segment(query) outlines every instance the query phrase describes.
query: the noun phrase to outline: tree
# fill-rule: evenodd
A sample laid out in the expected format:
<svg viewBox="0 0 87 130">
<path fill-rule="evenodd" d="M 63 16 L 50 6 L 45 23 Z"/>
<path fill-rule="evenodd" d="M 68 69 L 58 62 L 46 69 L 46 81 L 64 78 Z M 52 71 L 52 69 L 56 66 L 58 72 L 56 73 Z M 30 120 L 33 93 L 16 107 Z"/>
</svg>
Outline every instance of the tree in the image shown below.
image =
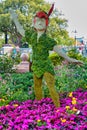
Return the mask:
<svg viewBox="0 0 87 130">
<path fill-rule="evenodd" d="M 16 28 L 14 24 L 11 20 L 9 12 L 9 8 L 10 8 L 14 7 L 17 2 L 17 0 L 14 1 L 8 0 L 4 1 L 3 0 L 1 4 L 0 2 L 0 31 L 5 34 L 5 44 L 9 43 L 8 42 L 8 33 L 11 37 L 14 44 L 17 40 L 18 43 L 20 43 L 20 38 L 21 40 L 20 34 L 18 33 Z M 15 36 L 15 40 L 14 38 Z"/>
<path fill-rule="evenodd" d="M 16 43 L 21 44 L 21 40 L 22 38 L 20 34 L 18 32 L 13 22 L 10 17 L 9 10 L 10 8 L 15 10 L 18 15 L 18 18 L 20 22 L 23 26 L 26 31 L 27 28 L 30 32 L 30 28 L 32 25 L 32 18 L 36 12 L 40 10 L 40 9 L 45 11 L 48 12 L 50 8 L 51 5 L 43 0 L 32 0 L 34 1 L 28 0 L 5 0 L 4 2 L 3 0 L 1 4 L 0 2 L 0 31 L 4 33 L 5 35 L 5 43 L 8 43 L 8 38 L 7 40 L 8 33 L 13 43 L 16 44 Z M 68 20 L 59 18 L 60 13 L 58 13 L 60 12 L 56 9 L 55 8 L 50 18 L 50 22 L 48 30 L 48 34 L 52 36 L 58 43 L 59 44 L 69 44 L 69 43 L 71 44 L 68 33 L 66 30 Z M 66 41 L 67 39 L 67 43 Z"/>
</svg>

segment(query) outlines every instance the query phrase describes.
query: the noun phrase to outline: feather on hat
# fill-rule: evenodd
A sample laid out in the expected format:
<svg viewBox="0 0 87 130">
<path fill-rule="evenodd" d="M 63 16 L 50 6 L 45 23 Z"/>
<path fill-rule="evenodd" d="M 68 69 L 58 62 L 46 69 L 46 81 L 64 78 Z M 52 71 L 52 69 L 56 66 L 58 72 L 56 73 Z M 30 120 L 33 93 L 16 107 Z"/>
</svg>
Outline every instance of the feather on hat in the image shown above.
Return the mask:
<svg viewBox="0 0 87 130">
<path fill-rule="evenodd" d="M 40 17 L 38 18 L 43 18 L 48 19 L 52 12 L 54 8 L 54 4 L 52 4 L 52 5 L 48 13 L 47 13 L 43 11 L 41 11 L 37 12 L 35 16 Z"/>
</svg>

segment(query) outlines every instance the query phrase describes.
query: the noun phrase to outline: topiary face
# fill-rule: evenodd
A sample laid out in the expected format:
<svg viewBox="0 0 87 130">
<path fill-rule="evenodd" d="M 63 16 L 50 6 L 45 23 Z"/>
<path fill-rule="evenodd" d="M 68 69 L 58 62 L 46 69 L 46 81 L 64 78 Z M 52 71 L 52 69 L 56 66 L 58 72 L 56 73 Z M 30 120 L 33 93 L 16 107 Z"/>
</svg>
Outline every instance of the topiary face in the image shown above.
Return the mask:
<svg viewBox="0 0 87 130">
<path fill-rule="evenodd" d="M 43 30 L 46 30 L 46 22 L 45 18 L 43 18 L 35 17 L 34 20 L 34 28 L 37 30 L 41 30 L 39 31 Z"/>
</svg>

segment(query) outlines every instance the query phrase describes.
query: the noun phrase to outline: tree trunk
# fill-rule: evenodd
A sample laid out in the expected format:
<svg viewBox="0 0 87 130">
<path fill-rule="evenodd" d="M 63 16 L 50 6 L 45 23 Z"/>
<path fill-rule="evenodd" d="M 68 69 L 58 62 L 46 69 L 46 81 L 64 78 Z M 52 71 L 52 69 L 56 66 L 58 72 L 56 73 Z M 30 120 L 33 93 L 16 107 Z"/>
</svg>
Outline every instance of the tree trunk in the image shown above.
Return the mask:
<svg viewBox="0 0 87 130">
<path fill-rule="evenodd" d="M 5 44 L 8 44 L 7 32 L 6 30 L 5 33 Z"/>
</svg>

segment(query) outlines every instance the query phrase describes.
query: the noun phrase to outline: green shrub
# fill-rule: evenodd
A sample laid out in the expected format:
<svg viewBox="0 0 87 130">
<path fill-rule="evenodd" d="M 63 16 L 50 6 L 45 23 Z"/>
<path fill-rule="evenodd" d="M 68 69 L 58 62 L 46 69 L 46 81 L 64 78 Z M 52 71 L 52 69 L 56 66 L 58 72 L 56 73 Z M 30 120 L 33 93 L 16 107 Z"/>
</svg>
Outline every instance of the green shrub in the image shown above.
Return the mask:
<svg viewBox="0 0 87 130">
<path fill-rule="evenodd" d="M 87 58 L 86 57 L 82 57 L 84 56 L 80 54 L 80 53 L 75 50 L 77 49 L 71 49 L 73 50 L 68 51 L 68 56 L 72 58 L 74 58 L 78 60 L 80 60 L 86 62 L 87 62 Z"/>
<path fill-rule="evenodd" d="M 62 65 L 55 68 L 56 78 L 56 87 L 58 91 L 63 91 L 67 92 L 74 91 L 78 88 L 83 88 L 85 91 L 87 88 L 87 64 L 82 65 L 84 66 L 72 65 L 73 64 L 66 66 L 67 65 Z"/>
<path fill-rule="evenodd" d="M 61 64 L 61 62 L 65 59 L 63 58 L 56 53 L 55 52 L 51 54 L 50 53 L 49 57 L 53 63 L 54 67 L 55 66 L 59 64 Z"/>
<path fill-rule="evenodd" d="M 4 39 L 0 38 L 0 49 L 4 44 Z"/>
<path fill-rule="evenodd" d="M 0 57 L 0 73 L 10 73 L 14 71 L 12 68 L 13 68 L 14 62 L 11 57 L 6 56 L 8 55 L 2 55 L 4 56 Z"/>
<path fill-rule="evenodd" d="M 16 65 L 20 63 L 21 61 L 20 57 L 20 53 L 16 55 L 17 56 L 13 58 L 12 56 L 7 56 L 7 54 L 5 54 L 1 57 L 0 58 L 0 73 L 12 73 L 16 71 L 17 70 L 13 69 L 14 65 Z"/>
<path fill-rule="evenodd" d="M 11 57 L 15 65 L 20 63 L 21 61 L 20 55 L 22 54 L 18 53 L 15 55 L 11 53 L 10 57 Z"/>
<path fill-rule="evenodd" d="M 26 73 L 21 74 L 15 73 L 10 73 L 12 74 L 6 73 L 5 73 L 1 75 L 2 77 L 2 81 L 0 81 L 0 99 L 4 99 L 6 101 L 2 102 L 3 100 L 0 102 L 0 105 L 7 104 L 9 104 L 7 103 L 13 100 L 24 101 L 28 99 L 32 99 L 32 101 L 35 97 L 33 89 L 33 77 L 32 73 L 28 72 Z"/>
</svg>

